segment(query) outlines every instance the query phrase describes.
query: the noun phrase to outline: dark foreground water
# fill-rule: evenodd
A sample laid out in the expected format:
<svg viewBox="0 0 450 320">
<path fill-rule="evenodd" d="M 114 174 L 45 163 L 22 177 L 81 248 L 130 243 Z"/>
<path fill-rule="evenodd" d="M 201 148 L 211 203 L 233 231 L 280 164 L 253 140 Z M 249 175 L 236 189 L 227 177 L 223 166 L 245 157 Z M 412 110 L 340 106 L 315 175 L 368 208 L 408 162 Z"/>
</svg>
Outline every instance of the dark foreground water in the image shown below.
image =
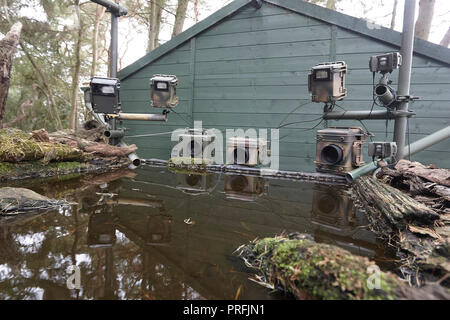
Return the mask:
<svg viewBox="0 0 450 320">
<path fill-rule="evenodd" d="M 60 211 L 9 218 L 0 218 L 0 299 L 249 299 L 288 299 L 284 294 L 275 294 L 249 280 L 249 270 L 232 253 L 237 247 L 257 237 L 273 236 L 284 232 L 299 232 L 311 234 L 318 242 L 333 243 L 346 249 L 354 254 L 366 256 L 376 261 L 384 268 L 390 268 L 392 260 L 371 232 L 367 230 L 364 215 L 356 209 L 347 191 L 341 188 L 290 181 L 271 180 L 258 177 L 215 175 L 196 176 L 172 173 L 163 168 L 144 167 L 135 172 L 125 171 L 119 173 L 60 180 L 37 180 L 0 186 L 26 187 L 49 197 L 71 201 L 73 205 Z M 71 266 L 77 266 L 80 272 L 81 290 L 68 290 L 67 281 L 71 274 L 66 271 Z"/>
</svg>

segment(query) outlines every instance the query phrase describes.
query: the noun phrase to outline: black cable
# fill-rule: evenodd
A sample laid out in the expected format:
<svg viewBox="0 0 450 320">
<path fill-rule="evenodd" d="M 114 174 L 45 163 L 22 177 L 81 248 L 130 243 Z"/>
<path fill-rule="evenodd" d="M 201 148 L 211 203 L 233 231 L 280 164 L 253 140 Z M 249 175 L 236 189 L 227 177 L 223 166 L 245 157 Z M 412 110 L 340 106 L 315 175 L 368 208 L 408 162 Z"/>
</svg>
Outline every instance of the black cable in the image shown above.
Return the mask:
<svg viewBox="0 0 450 320">
<path fill-rule="evenodd" d="M 183 116 L 180 116 L 182 115 L 178 113 L 173 109 L 170 110 L 175 113 L 177 115 L 187 124 L 188 124 L 189 127 L 192 127 L 193 125 L 193 123 L 192 122 L 188 122 Z"/>
<path fill-rule="evenodd" d="M 313 127 L 309 129 L 305 129 L 297 131 L 298 132 L 304 132 L 311 131 L 315 129 L 319 126 L 324 122 L 324 121 L 323 117 L 320 122 Z M 288 134 L 278 140 L 281 141 L 285 139 L 286 138 L 292 134 Z"/>
<path fill-rule="evenodd" d="M 277 129 L 281 128 L 282 125 L 286 120 L 289 116 L 302 107 L 307 105 L 313 102 L 310 102 L 312 101 L 306 100 L 309 102 L 300 105 L 294 109 L 294 110 L 287 114 L 285 118 L 282 120 L 277 128 Z"/>
<path fill-rule="evenodd" d="M 278 129 L 279 129 L 295 124 L 307 123 L 316 121 L 320 120 L 324 121 L 323 116 L 320 117 L 320 118 L 309 120 L 294 122 L 286 124 L 277 128 Z"/>
<path fill-rule="evenodd" d="M 359 121 L 366 131 L 366 135 L 369 136 L 370 139 L 373 143 L 373 135 L 368 129 L 362 120 L 356 120 Z M 342 120 L 342 119 L 344 116 L 347 111 L 348 113 L 348 110 L 347 110 L 341 106 L 335 103 L 335 105 L 345 111 L 343 115 L 342 114 L 341 119 L 335 120 L 337 121 Z"/>
</svg>

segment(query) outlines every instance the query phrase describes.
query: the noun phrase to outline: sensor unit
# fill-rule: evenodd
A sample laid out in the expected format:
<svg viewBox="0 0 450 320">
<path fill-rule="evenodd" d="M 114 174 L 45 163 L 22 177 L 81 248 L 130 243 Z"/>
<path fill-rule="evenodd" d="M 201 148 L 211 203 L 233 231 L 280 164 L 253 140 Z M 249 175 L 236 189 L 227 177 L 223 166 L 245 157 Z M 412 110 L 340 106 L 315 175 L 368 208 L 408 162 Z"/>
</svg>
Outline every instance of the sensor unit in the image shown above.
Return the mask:
<svg viewBox="0 0 450 320">
<path fill-rule="evenodd" d="M 385 159 L 393 157 L 397 154 L 397 149 L 398 151 L 397 144 L 394 142 L 373 142 L 368 145 L 369 157 L 376 159 L 374 158 L 381 159 Z"/>
<path fill-rule="evenodd" d="M 398 69 L 402 64 L 402 55 L 398 52 L 394 52 L 392 53 L 388 53 L 371 57 L 369 65 L 371 72 L 377 72 L 382 74 L 391 73 L 396 69 Z"/>
<path fill-rule="evenodd" d="M 151 79 L 151 85 L 150 83 L 151 91 L 151 97 L 152 107 L 159 108 L 170 109 L 178 106 L 179 100 L 176 94 L 176 89 L 178 84 L 178 80 L 176 76 L 172 75 L 154 75 Z"/>
<path fill-rule="evenodd" d="M 364 165 L 362 149 L 365 142 L 366 136 L 364 132 L 361 128 L 330 128 L 317 131 L 317 142 L 316 161 L 317 171 L 319 172 L 332 173 L 342 175 L 359 167 Z"/>
<path fill-rule="evenodd" d="M 90 86 L 90 100 L 92 108 L 95 113 L 104 114 L 119 114 L 121 110 L 120 95 L 120 83 L 119 79 L 115 78 L 105 78 L 95 77 L 91 79 Z"/>
<path fill-rule="evenodd" d="M 309 91 L 312 95 L 312 101 L 319 103 L 321 102 L 326 103 L 330 103 L 342 100 L 347 96 L 347 90 L 345 87 L 345 79 L 347 70 L 347 66 L 345 62 L 330 62 L 317 65 L 316 67 L 313 67 L 311 73 L 308 77 L 308 83 Z"/>
</svg>

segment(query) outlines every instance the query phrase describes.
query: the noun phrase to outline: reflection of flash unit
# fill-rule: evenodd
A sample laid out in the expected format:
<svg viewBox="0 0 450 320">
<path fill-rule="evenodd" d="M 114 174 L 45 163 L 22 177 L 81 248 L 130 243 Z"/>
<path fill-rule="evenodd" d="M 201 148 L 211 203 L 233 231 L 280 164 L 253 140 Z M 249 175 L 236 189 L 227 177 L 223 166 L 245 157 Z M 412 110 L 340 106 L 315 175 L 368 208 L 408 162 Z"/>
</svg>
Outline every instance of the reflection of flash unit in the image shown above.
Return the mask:
<svg viewBox="0 0 450 320">
<path fill-rule="evenodd" d="M 347 96 L 347 90 L 345 87 L 345 79 L 347 70 L 347 66 L 345 62 L 330 62 L 317 65 L 318 66 L 312 68 L 311 74 L 309 74 L 308 81 L 309 92 L 312 94 L 312 102 L 318 102 L 329 103 L 342 100 Z"/>
</svg>

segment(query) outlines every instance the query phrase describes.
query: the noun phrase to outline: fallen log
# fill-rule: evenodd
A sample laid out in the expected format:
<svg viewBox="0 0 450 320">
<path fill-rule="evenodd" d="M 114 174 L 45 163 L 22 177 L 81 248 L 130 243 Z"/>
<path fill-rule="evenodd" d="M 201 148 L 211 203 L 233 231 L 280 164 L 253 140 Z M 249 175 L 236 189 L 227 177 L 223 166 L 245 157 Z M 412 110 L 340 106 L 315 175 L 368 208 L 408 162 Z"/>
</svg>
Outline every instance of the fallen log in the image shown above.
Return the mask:
<svg viewBox="0 0 450 320">
<path fill-rule="evenodd" d="M 15 163 L 0 162 L 0 182 L 14 181 L 28 179 L 43 178 L 72 175 L 89 174 L 97 174 L 115 171 L 121 169 L 125 169 L 131 165 L 131 161 L 125 157 L 115 157 L 111 158 L 95 158 L 89 161 L 81 163 L 79 162 L 53 162 L 45 165 L 42 161 Z"/>
<path fill-rule="evenodd" d="M 46 142 L 37 142 L 33 140 L 31 135 L 16 129 L 9 128 L 0 130 L 0 162 L 6 162 L 17 163 L 25 161 L 33 161 L 42 160 L 46 163 L 53 161 L 83 161 L 88 160 L 86 156 L 81 150 L 62 144 L 54 144 Z"/>
<path fill-rule="evenodd" d="M 97 143 L 93 143 L 93 144 L 85 146 L 83 150 L 88 153 L 92 153 L 98 155 L 109 157 L 124 157 L 136 152 L 138 148 L 137 147 L 136 145 L 132 145 L 125 147 L 119 147 L 103 144 Z"/>
<path fill-rule="evenodd" d="M 21 188 L 11 188 L 7 187 L 5 188 L 0 188 L 0 215 L 16 215 L 27 212 L 39 212 L 52 210 L 67 205 L 67 202 L 47 198 L 27 189 Z"/>
<path fill-rule="evenodd" d="M 406 173 L 411 173 L 417 176 L 432 182 L 448 187 L 450 187 L 450 169 L 438 169 L 431 166 L 425 166 L 420 163 L 416 162 L 412 162 L 405 160 L 401 160 L 395 167 L 398 172 L 404 175 Z"/>
<path fill-rule="evenodd" d="M 370 229 L 376 233 L 378 237 L 384 240 L 391 246 L 397 248 L 397 254 L 402 263 L 401 269 L 406 279 L 411 283 L 420 285 L 423 279 L 430 278 L 434 281 L 447 276 L 450 271 L 449 264 L 445 263 L 449 256 L 447 247 L 450 239 L 449 220 L 445 219 L 446 215 L 441 214 L 446 211 L 439 207 L 435 199 L 422 195 L 414 196 L 422 202 L 417 201 L 405 193 L 371 177 L 363 177 L 353 185 L 359 204 L 366 210 L 370 225 Z M 393 178 L 392 183 L 397 179 L 406 177 L 401 173 L 388 169 L 383 169 L 381 175 L 384 181 Z M 431 186 L 422 185 L 423 190 L 429 190 Z M 450 284 L 447 280 L 444 284 L 448 286 Z M 400 180 L 396 180 L 396 186 Z M 433 210 L 434 206 L 439 208 Z"/>
<path fill-rule="evenodd" d="M 253 241 L 238 248 L 236 252 L 244 261 L 247 267 L 258 271 L 257 275 L 251 280 L 270 289 L 280 289 L 293 295 L 296 299 L 351 300 L 364 300 L 423 299 L 448 299 L 450 295 L 447 289 L 435 286 L 431 289 L 410 289 L 407 284 L 391 273 L 381 271 L 377 265 L 364 257 L 356 256 L 341 248 L 332 245 L 315 243 L 309 235 L 296 233 L 288 236 L 282 236 Z"/>
<path fill-rule="evenodd" d="M 435 221 L 439 219 L 439 215 L 433 210 L 421 203 L 413 199 L 404 193 L 371 177 L 363 177 L 354 184 L 354 188 L 360 200 L 367 206 L 371 206 L 381 213 L 386 220 L 393 226 L 399 229 L 404 228 L 411 223 L 415 224 L 432 225 Z"/>
</svg>

